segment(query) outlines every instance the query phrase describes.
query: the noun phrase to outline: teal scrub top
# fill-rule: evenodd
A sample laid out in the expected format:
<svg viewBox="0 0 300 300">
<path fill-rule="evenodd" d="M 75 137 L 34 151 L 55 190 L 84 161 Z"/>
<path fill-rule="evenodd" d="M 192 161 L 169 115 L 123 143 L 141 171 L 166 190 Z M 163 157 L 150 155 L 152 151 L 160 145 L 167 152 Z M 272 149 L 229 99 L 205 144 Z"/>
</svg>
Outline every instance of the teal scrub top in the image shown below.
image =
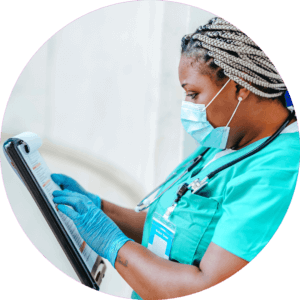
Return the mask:
<svg viewBox="0 0 300 300">
<path fill-rule="evenodd" d="M 194 260 L 201 260 L 210 243 L 213 242 L 224 249 L 249 262 L 265 247 L 276 231 L 283 219 L 289 206 L 294 192 L 298 174 L 300 153 L 299 132 L 281 134 L 264 149 L 215 175 L 197 195 L 188 191 L 181 199 L 169 219 L 176 225 L 176 232 L 170 254 L 170 259 L 186 264 L 193 264 Z M 221 150 L 212 148 L 205 155 L 202 160 L 192 171 L 188 173 L 166 192 L 149 208 L 144 227 L 142 245 L 147 247 L 154 212 L 163 215 L 175 199 L 178 186 L 184 183 L 189 184 L 197 178 L 202 179 L 211 172 L 241 156 L 249 152 L 262 143 L 268 138 L 264 138 L 245 147 L 219 158 L 203 168 Z M 179 171 L 178 178 L 185 163 L 199 155 L 206 148 L 200 147 L 178 166 L 174 171 Z M 132 295 L 132 299 L 141 299 L 134 291 Z"/>
</svg>

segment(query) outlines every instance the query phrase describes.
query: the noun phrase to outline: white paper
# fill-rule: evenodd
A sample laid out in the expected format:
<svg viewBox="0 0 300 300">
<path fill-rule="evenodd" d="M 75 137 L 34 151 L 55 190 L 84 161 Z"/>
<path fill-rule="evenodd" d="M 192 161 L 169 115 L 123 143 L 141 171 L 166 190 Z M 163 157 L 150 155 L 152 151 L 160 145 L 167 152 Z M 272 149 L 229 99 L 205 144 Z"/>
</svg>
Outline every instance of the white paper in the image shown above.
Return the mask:
<svg viewBox="0 0 300 300">
<path fill-rule="evenodd" d="M 13 138 L 16 138 L 22 140 L 26 143 L 28 147 L 30 152 L 33 152 L 39 149 L 42 144 L 42 141 L 40 137 L 36 134 L 29 132 L 25 132 L 23 133 L 18 135 Z"/>
</svg>

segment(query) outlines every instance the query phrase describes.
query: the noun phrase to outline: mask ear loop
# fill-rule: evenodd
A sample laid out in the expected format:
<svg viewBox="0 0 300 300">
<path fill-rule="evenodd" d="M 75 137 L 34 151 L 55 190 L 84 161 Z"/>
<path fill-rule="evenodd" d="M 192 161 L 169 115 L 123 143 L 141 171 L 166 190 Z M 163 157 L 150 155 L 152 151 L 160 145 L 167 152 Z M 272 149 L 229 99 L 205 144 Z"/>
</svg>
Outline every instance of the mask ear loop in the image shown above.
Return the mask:
<svg viewBox="0 0 300 300">
<path fill-rule="evenodd" d="M 231 79 L 229 79 L 225 84 L 218 92 L 208 104 L 208 105 L 201 110 L 202 111 L 206 110 L 207 108 L 213 101 L 221 92 L 226 86 L 229 82 Z"/>
<path fill-rule="evenodd" d="M 225 127 L 229 127 L 227 126 L 229 125 L 237 110 L 242 100 L 243 100 L 242 97 L 239 97 L 238 100 L 239 101 L 231 117 L 229 121 Z"/>
</svg>

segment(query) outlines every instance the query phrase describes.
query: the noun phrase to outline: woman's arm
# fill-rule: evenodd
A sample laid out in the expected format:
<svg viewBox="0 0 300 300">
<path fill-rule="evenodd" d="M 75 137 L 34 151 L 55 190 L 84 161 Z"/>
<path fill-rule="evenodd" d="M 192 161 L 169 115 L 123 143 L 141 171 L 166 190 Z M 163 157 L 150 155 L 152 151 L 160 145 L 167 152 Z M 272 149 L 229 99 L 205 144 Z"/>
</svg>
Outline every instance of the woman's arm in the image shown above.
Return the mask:
<svg viewBox="0 0 300 300">
<path fill-rule="evenodd" d="M 102 199 L 102 209 L 105 214 L 114 221 L 126 236 L 132 239 L 141 245 L 144 224 L 146 216 L 146 212 L 140 212 L 138 213 L 131 209 L 124 208 L 116 205 L 107 201 Z"/>
<path fill-rule="evenodd" d="M 115 264 L 116 269 L 132 288 L 136 291 L 138 295 L 144 299 L 160 299 L 173 298 L 187 295 L 201 291 L 219 283 L 235 273 L 245 266 L 248 262 L 238 257 L 213 243 L 210 244 L 201 262 L 199 267 L 173 262 L 159 257 L 144 247 L 133 242 L 129 241 L 119 250 Z"/>
<path fill-rule="evenodd" d="M 194 266 L 169 261 L 161 258 L 154 254 L 143 246 L 129 239 L 111 219 L 88 197 L 79 193 L 67 190 L 63 191 L 53 191 L 53 199 L 54 203 L 58 204 L 57 208 L 72 220 L 77 228 L 81 236 L 92 249 L 99 255 L 107 259 L 134 290 L 144 299 L 155 299 L 172 298 L 191 294 L 203 290 L 216 284 L 229 277 L 248 263 L 246 261 L 236 256 L 213 243 L 210 244 L 200 264 L 199 268 Z M 111 211 L 112 215 L 118 215 L 119 208 L 112 206 Z M 128 225 L 133 222 L 127 218 Z M 125 211 L 122 207 L 119 214 Z M 120 223 L 124 222 L 121 216 Z"/>
</svg>

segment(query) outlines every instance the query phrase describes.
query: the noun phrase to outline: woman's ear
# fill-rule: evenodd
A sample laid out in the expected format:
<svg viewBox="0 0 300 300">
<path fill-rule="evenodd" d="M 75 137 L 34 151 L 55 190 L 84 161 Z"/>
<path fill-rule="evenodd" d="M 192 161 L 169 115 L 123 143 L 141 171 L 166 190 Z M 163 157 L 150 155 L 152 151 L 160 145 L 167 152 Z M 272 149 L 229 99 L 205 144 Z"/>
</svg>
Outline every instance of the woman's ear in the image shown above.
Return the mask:
<svg viewBox="0 0 300 300">
<path fill-rule="evenodd" d="M 250 93 L 251 92 L 242 86 L 238 84 L 236 84 L 236 97 L 237 99 L 241 97 L 244 101 L 247 98 Z"/>
</svg>

